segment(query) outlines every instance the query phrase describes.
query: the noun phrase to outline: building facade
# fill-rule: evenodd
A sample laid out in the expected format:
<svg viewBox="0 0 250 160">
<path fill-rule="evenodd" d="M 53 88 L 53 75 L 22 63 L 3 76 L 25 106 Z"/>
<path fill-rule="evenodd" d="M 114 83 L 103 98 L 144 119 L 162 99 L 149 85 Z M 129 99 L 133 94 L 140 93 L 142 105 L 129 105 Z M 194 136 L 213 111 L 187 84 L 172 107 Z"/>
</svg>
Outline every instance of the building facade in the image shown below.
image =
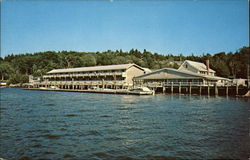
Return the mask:
<svg viewBox="0 0 250 160">
<path fill-rule="evenodd" d="M 210 68 L 209 67 L 209 62 L 207 59 L 206 64 L 206 65 L 202 63 L 198 62 L 191 61 L 189 60 L 185 60 L 178 69 L 180 71 L 188 71 L 199 74 L 208 75 L 215 76 L 215 71 Z"/>
<path fill-rule="evenodd" d="M 163 87 L 172 86 L 204 86 L 225 86 L 230 84 L 231 82 L 232 81 L 226 78 L 215 76 L 215 71 L 211 69 L 205 65 L 198 62 L 188 61 L 184 61 L 182 65 L 177 69 L 169 68 L 164 68 L 150 73 L 135 77 L 134 79 L 134 83 L 135 85 L 151 87 L 151 88 L 159 86 Z"/>
<path fill-rule="evenodd" d="M 121 64 L 119 65 L 96 66 L 90 67 L 71 68 L 65 69 L 55 69 L 50 71 L 45 75 L 43 77 L 43 81 L 39 83 L 33 83 L 33 87 L 37 88 L 38 87 L 57 87 L 61 89 L 86 89 L 103 88 L 122 89 L 132 87 L 133 83 L 133 78 L 142 75 L 146 73 L 145 69 L 135 64 Z"/>
</svg>

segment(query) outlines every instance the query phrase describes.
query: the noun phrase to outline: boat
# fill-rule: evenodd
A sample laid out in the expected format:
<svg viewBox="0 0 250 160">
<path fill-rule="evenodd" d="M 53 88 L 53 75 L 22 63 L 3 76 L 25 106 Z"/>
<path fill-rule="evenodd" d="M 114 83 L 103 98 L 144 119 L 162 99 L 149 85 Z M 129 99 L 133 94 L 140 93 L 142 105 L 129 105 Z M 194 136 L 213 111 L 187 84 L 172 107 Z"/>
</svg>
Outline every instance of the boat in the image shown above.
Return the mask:
<svg viewBox="0 0 250 160">
<path fill-rule="evenodd" d="M 6 88 L 7 87 L 7 83 L 5 82 L 0 82 L 0 88 Z"/>
<path fill-rule="evenodd" d="M 50 89 L 55 89 L 56 90 L 61 89 L 59 87 L 55 86 L 50 86 Z"/>
<path fill-rule="evenodd" d="M 151 90 L 147 87 L 136 87 L 138 88 L 134 88 L 130 90 L 129 89 L 129 93 L 133 94 L 144 95 L 154 95 L 155 93 L 155 91 L 153 90 Z"/>
<path fill-rule="evenodd" d="M 59 90 L 60 88 L 55 86 L 51 86 L 49 87 L 40 87 L 37 89 L 42 90 Z"/>
<path fill-rule="evenodd" d="M 49 88 L 46 87 L 40 87 L 37 89 L 45 90 Z"/>
</svg>

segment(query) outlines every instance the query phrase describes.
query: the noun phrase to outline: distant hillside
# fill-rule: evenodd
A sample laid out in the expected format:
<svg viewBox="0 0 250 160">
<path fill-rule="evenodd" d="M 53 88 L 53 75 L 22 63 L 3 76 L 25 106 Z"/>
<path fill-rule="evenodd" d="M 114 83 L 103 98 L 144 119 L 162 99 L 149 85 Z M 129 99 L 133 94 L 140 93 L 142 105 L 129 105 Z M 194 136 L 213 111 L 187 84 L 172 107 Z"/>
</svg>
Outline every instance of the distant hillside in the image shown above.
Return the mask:
<svg viewBox="0 0 250 160">
<path fill-rule="evenodd" d="M 5 80 L 11 83 L 23 83 L 28 81 L 28 75 L 39 76 L 43 75 L 50 70 L 57 68 L 66 68 L 79 67 L 101 65 L 120 64 L 131 63 L 135 63 L 143 67 L 146 67 L 152 69 L 158 69 L 168 67 L 174 68 L 178 68 L 181 62 L 187 59 L 204 63 L 206 59 L 210 59 L 210 67 L 215 70 L 217 75 L 220 76 L 230 78 L 247 78 L 247 67 L 249 63 L 249 47 L 244 47 L 233 53 L 227 53 L 223 52 L 212 55 L 208 54 L 200 56 L 185 56 L 181 55 L 175 56 L 170 54 L 168 55 L 163 55 L 156 53 L 152 53 L 146 50 L 142 52 L 132 48 L 129 52 L 124 52 L 121 50 L 112 51 L 110 50 L 103 52 L 86 52 L 64 51 L 57 52 L 53 51 L 41 52 L 30 54 L 13 55 L 9 55 L 4 58 L 0 58 L 0 76 L 1 80 Z"/>
</svg>

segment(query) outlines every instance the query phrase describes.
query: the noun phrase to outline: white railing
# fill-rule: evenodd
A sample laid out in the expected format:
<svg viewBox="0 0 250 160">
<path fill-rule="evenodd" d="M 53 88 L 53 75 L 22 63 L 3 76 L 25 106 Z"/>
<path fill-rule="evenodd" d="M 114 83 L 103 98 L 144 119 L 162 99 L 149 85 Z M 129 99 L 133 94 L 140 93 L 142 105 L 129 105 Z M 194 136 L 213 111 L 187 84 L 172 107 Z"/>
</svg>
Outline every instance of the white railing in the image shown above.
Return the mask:
<svg viewBox="0 0 250 160">
<path fill-rule="evenodd" d="M 166 86 L 164 87 L 175 86 L 216 86 L 214 85 L 219 86 L 236 86 L 231 83 L 227 83 L 215 82 L 147 82 L 143 83 L 135 83 L 141 85 L 142 85 L 142 84 L 147 86 L 156 87 L 161 87 Z"/>
<path fill-rule="evenodd" d="M 51 75 L 44 75 L 43 78 L 50 78 L 65 77 L 84 77 L 99 76 L 110 76 L 108 75 L 115 76 L 120 75 L 124 77 L 126 77 L 126 73 L 124 72 L 108 72 L 106 73 L 102 72 L 98 73 L 99 72 L 95 73 L 82 73 L 78 74 L 74 73 L 65 74 Z"/>
<path fill-rule="evenodd" d="M 115 81 L 92 81 L 88 80 L 90 81 L 52 81 L 44 82 L 46 81 L 42 82 L 36 84 L 41 84 L 41 85 L 45 84 L 56 85 L 103 85 L 101 84 L 110 85 L 121 85 L 126 83 L 123 81 L 117 81 L 119 80 Z"/>
<path fill-rule="evenodd" d="M 176 86 L 181 86 L 179 85 L 184 86 L 201 86 L 205 85 L 201 82 L 166 82 L 162 85 L 167 86 L 173 86 L 171 85 Z M 210 83 L 209 85 L 211 85 Z"/>
</svg>

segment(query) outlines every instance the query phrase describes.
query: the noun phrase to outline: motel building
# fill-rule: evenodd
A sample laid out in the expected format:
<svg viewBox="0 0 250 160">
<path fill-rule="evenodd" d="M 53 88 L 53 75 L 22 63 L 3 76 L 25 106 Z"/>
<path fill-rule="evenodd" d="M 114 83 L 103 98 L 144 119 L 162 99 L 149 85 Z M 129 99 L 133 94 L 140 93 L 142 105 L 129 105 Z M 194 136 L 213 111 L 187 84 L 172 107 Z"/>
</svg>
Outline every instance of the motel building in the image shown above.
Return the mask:
<svg viewBox="0 0 250 160">
<path fill-rule="evenodd" d="M 38 83 L 34 82 L 29 84 L 29 88 L 50 87 L 56 87 L 62 89 L 77 89 L 81 90 L 92 89 L 102 88 L 117 89 L 125 89 L 132 88 L 133 84 L 133 78 L 144 74 L 149 72 L 150 70 L 146 68 L 143 68 L 135 64 L 121 64 L 119 65 L 110 65 L 102 66 L 84 67 L 76 68 L 58 69 L 54 69 L 48 72 L 47 74 L 43 76 L 43 81 Z"/>
<path fill-rule="evenodd" d="M 178 69 L 169 68 L 165 68 L 154 71 L 134 78 L 134 85 L 139 86 L 146 86 L 153 89 L 162 88 L 164 92 L 166 88 L 170 88 L 172 93 L 174 89 L 175 88 L 179 89 L 179 94 L 183 88 L 183 87 L 190 90 L 191 92 L 191 88 L 203 87 L 207 87 L 209 90 L 209 87 L 218 87 L 227 86 L 231 85 L 231 80 L 226 78 L 215 76 L 215 71 L 209 68 L 209 61 L 206 61 L 206 65 L 202 63 L 188 60 L 185 60 Z"/>
</svg>

